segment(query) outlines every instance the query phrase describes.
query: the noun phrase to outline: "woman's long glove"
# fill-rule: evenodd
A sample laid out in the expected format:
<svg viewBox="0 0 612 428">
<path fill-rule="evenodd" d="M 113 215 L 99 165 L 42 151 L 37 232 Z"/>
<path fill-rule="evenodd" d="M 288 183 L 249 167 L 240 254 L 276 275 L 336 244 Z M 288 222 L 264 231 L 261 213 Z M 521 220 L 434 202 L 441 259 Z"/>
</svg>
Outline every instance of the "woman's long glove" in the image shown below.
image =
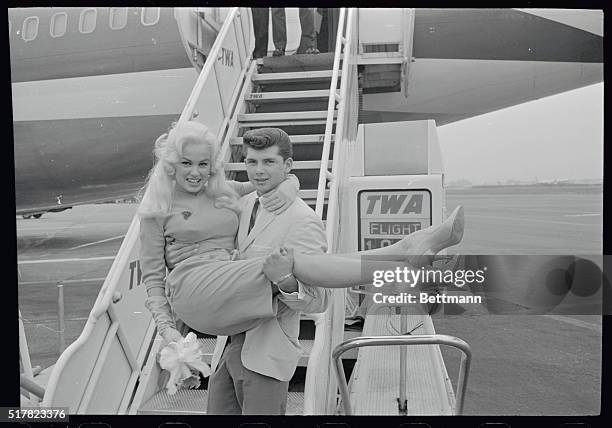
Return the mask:
<svg viewBox="0 0 612 428">
<path fill-rule="evenodd" d="M 174 342 L 178 342 L 183 339 L 183 337 L 181 333 L 177 330 L 173 328 L 170 327 L 165 329 L 163 333 L 160 333 L 160 334 L 164 340 L 164 345 L 166 345 Z"/>
<path fill-rule="evenodd" d="M 149 296 L 145 301 L 145 305 L 149 310 L 151 312 L 157 326 L 158 332 L 167 343 L 178 340 L 183 337 L 176 328 L 176 324 L 173 318 L 170 304 L 165 296 Z M 178 333 L 178 337 L 175 333 L 174 332 Z"/>
</svg>

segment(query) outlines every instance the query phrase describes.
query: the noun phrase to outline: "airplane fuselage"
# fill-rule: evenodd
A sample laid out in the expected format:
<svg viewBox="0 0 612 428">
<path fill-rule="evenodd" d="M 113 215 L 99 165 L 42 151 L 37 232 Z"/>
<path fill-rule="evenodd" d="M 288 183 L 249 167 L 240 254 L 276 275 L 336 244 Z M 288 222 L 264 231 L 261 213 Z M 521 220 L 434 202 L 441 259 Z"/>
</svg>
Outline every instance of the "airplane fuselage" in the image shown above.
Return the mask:
<svg viewBox="0 0 612 428">
<path fill-rule="evenodd" d="M 9 14 L 11 35 L 11 63 L 15 152 L 15 192 L 17 213 L 37 212 L 82 203 L 132 196 L 142 185 L 152 162 L 151 151 L 155 140 L 179 115 L 197 77 L 181 41 L 178 25 L 171 8 L 37 8 L 11 10 Z"/>
<path fill-rule="evenodd" d="M 15 164 L 15 190 L 17 213 L 37 213 L 84 203 L 131 197 L 140 189 L 152 164 L 152 148 L 155 140 L 180 114 L 198 76 L 173 8 L 121 8 L 37 8 L 9 9 L 9 22 Z M 397 75 L 397 89 L 377 91 L 364 87 L 361 123 L 433 119 L 440 125 L 603 81 L 603 32 L 598 11 L 547 11 L 534 13 L 513 9 L 417 9 L 414 15 L 413 50 L 406 81 L 407 96 L 399 90 L 399 71 Z M 296 10 L 287 11 L 288 50 L 299 42 L 299 23 Z M 216 34 L 208 33 L 203 50 L 209 49 Z M 374 28 L 381 22 L 370 22 Z M 364 19 L 369 10 L 363 8 Z"/>
</svg>

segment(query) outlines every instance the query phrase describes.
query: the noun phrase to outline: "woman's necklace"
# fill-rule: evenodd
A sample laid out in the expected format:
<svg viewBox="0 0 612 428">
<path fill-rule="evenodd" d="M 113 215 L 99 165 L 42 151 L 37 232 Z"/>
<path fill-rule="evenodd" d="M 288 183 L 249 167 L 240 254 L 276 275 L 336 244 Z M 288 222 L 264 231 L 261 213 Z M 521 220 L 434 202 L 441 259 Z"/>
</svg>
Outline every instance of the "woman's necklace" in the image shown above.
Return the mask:
<svg viewBox="0 0 612 428">
<path fill-rule="evenodd" d="M 190 199 L 199 197 L 205 190 L 206 189 L 202 189 L 201 191 L 196 194 L 193 194 L 189 192 L 180 192 L 185 194 L 187 196 L 188 200 Z M 192 212 L 188 210 L 186 210 L 181 212 L 182 216 L 183 216 L 184 220 L 188 220 L 192 214 Z"/>
</svg>

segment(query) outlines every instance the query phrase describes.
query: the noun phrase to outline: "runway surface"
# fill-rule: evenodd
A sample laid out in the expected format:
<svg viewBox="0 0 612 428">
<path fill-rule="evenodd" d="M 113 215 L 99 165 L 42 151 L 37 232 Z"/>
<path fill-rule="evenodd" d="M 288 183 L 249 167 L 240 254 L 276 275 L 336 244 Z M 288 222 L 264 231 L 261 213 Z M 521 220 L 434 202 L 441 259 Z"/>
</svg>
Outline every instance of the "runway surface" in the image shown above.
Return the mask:
<svg viewBox="0 0 612 428">
<path fill-rule="evenodd" d="M 599 414 L 601 365 L 601 317 L 589 315 L 523 316 L 474 314 L 436 316 L 434 323 L 438 333 L 455 335 L 470 343 L 474 355 L 466 402 L 466 414 L 526 415 L 543 414 L 568 415 Z M 136 209 L 136 204 L 103 204 L 77 207 L 60 213 L 48 213 L 37 219 L 16 218 L 19 273 L 19 308 L 23 317 L 33 364 L 48 367 L 59 357 L 58 309 L 58 283 L 63 284 L 66 323 L 65 340 L 66 346 L 78 337 Z M 602 254 L 602 188 L 598 186 L 569 188 L 480 188 L 447 190 L 447 205 L 449 212 L 459 203 L 465 206 L 466 226 L 463 242 L 451 251 L 467 254 Z M 456 379 L 457 356 L 444 350 L 450 377 Z"/>
</svg>

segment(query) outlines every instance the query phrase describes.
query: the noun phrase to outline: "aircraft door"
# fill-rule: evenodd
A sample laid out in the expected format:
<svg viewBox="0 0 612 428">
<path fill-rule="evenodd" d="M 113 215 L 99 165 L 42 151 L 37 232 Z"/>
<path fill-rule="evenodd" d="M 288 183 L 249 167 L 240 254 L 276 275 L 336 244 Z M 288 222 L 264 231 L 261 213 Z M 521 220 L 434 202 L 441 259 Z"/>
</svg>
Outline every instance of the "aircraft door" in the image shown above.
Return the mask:
<svg viewBox="0 0 612 428">
<path fill-rule="evenodd" d="M 219 10 L 227 8 L 175 8 L 175 18 L 177 22 L 180 34 L 184 47 L 193 66 L 200 72 L 212 47 L 222 25 L 226 12 Z"/>
<path fill-rule="evenodd" d="M 409 81 L 409 72 L 412 59 L 415 13 L 415 9 L 407 8 L 398 9 L 390 8 L 360 8 L 358 24 L 359 32 L 359 51 L 358 60 L 360 64 L 372 64 L 383 65 L 400 64 L 401 91 L 404 96 L 408 97 Z"/>
</svg>

